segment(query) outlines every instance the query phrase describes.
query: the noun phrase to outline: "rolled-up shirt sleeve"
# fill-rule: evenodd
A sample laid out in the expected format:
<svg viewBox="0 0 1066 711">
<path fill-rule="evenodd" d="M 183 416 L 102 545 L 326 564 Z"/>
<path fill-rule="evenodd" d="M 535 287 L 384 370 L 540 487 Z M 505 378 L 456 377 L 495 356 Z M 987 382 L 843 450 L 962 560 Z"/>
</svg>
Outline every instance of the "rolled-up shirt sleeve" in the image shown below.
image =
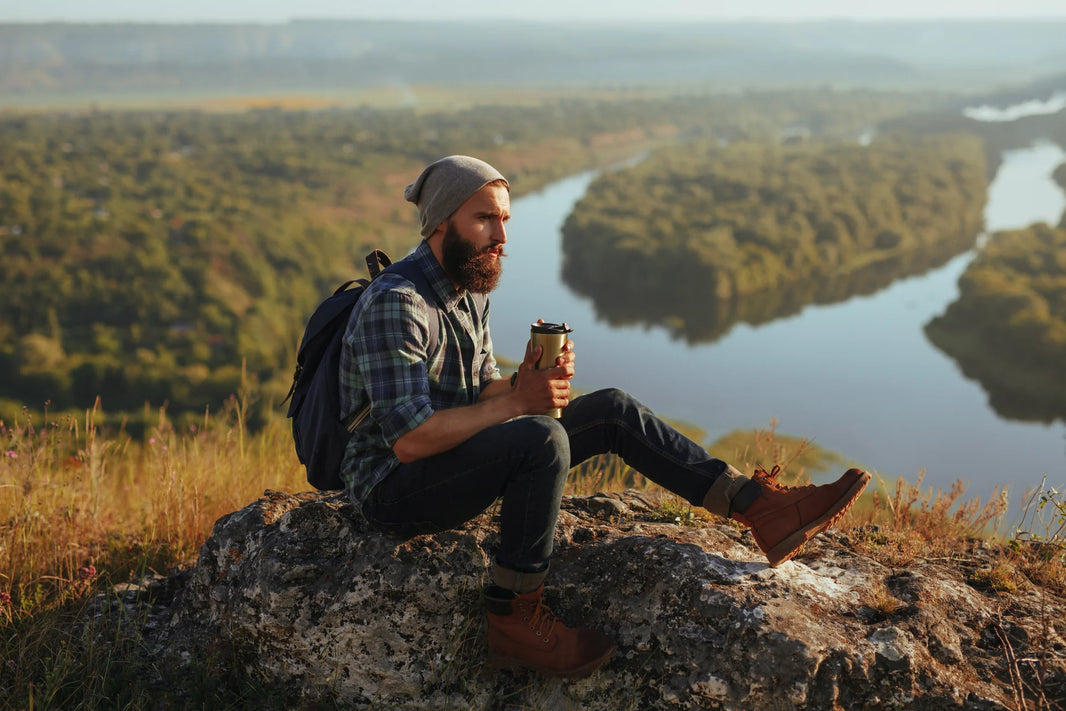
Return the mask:
<svg viewBox="0 0 1066 711">
<path fill-rule="evenodd" d="M 371 418 L 380 427 L 383 440 L 391 447 L 401 437 L 427 420 L 434 412 L 430 397 L 427 370 L 428 331 L 425 306 L 421 296 L 409 289 L 389 289 L 366 295 L 373 301 L 362 305 L 362 315 L 347 335 L 371 405 Z"/>
</svg>

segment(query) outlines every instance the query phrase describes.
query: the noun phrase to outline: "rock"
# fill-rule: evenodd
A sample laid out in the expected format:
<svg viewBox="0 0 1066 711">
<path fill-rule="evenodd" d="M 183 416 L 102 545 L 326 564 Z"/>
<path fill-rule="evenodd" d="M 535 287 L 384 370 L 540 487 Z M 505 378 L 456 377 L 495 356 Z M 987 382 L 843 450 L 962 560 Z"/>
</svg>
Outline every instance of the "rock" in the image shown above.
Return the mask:
<svg viewBox="0 0 1066 711">
<path fill-rule="evenodd" d="M 927 647 L 931 655 L 940 663 L 948 666 L 952 666 L 962 663 L 965 659 L 961 647 L 961 641 L 957 632 L 945 623 L 937 622 L 927 630 Z"/>
<path fill-rule="evenodd" d="M 856 552 L 845 533 L 828 532 L 795 560 L 770 569 L 748 534 L 729 523 L 662 524 L 655 498 L 635 491 L 564 499 L 546 600 L 565 621 L 601 630 L 618 642 L 617 658 L 587 679 L 565 682 L 522 671 L 482 675 L 484 623 L 479 596 L 498 533 L 490 512 L 456 530 L 404 540 L 368 530 L 340 494 L 308 492 L 294 495 L 268 491 L 258 502 L 218 520 L 194 567 L 127 587 L 97 602 L 95 615 L 139 630 L 139 645 L 157 676 L 146 681 L 173 695 L 206 679 L 217 686 L 252 684 L 274 691 L 265 706 L 415 709 L 589 709 L 953 709 L 1016 708 L 1015 687 L 1001 637 L 1027 650 L 1014 671 L 1032 698 L 1041 689 L 1048 709 L 1063 709 L 1066 669 L 1062 652 L 1035 643 L 1049 637 L 1047 620 L 1063 620 L 1066 604 L 1051 593 L 1004 602 L 996 593 L 971 588 L 962 566 L 917 560 L 908 570 L 890 569 Z M 889 590 L 901 605 L 876 621 L 859 613 L 874 586 Z"/>
<path fill-rule="evenodd" d="M 914 662 L 915 644 L 913 637 L 904 630 L 893 626 L 889 626 L 874 630 L 867 639 L 874 645 L 877 662 L 892 670 L 908 670 Z"/>
</svg>

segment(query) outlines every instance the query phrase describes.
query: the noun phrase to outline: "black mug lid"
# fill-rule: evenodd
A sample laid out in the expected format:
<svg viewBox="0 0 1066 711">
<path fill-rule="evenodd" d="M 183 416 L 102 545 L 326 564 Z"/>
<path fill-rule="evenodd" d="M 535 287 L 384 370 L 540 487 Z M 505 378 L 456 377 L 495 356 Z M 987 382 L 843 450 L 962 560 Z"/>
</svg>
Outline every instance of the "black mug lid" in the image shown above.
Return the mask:
<svg viewBox="0 0 1066 711">
<path fill-rule="evenodd" d="M 531 324 L 531 332 L 535 333 L 550 334 L 563 334 L 572 332 L 574 330 L 565 322 L 561 324 L 549 323 L 535 323 Z"/>
</svg>

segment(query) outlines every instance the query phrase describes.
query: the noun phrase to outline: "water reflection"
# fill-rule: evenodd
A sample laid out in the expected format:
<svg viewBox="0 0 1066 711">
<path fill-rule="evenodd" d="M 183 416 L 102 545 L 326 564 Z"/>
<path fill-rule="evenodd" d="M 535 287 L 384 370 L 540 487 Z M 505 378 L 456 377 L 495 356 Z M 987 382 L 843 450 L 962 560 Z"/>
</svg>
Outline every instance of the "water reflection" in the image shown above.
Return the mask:
<svg viewBox="0 0 1066 711">
<path fill-rule="evenodd" d="M 1010 420 L 1050 424 L 1058 420 L 1066 420 L 1066 374 L 1060 369 L 1055 370 L 1024 365 L 992 352 L 980 337 L 980 331 L 967 330 L 964 324 L 961 331 L 946 327 L 937 319 L 926 325 L 925 332 L 931 342 L 957 363 L 963 375 L 979 384 L 988 397 L 988 403 L 999 417 Z"/>
<path fill-rule="evenodd" d="M 973 307 L 956 309 L 952 304 L 943 317 L 934 319 L 924 326 L 924 332 L 932 344 L 955 361 L 964 376 L 978 383 L 987 396 L 989 405 L 999 417 L 1016 421 L 1049 423 L 1066 419 L 1066 368 L 1022 361 L 1013 355 L 1024 349 L 1025 344 L 1016 342 L 1005 348 L 984 333 L 986 316 Z M 1066 205 L 1066 197 L 1059 186 L 1049 179 L 1053 171 L 1066 157 L 1066 152 L 1060 146 L 1039 141 L 1029 149 L 1014 151 L 990 187 L 990 202 L 985 214 L 989 229 L 1005 229 L 1023 227 L 1032 222 L 1054 223 Z M 1039 332 L 1029 337 L 1040 338 Z"/>
<path fill-rule="evenodd" d="M 977 121 L 993 123 L 1012 122 L 1025 117 L 1055 114 L 1066 108 L 1066 91 L 1060 91 L 1055 93 L 1046 100 L 1034 99 L 1002 108 L 986 104 L 964 109 L 962 113 L 966 117 Z"/>
<path fill-rule="evenodd" d="M 930 249 L 897 254 L 848 272 L 791 283 L 772 290 L 724 301 L 716 298 L 710 280 L 691 274 L 677 274 L 667 283 L 654 283 L 620 280 L 592 281 L 569 261 L 563 262 L 562 279 L 574 291 L 591 299 L 597 316 L 613 327 L 638 326 L 663 328 L 674 339 L 690 345 L 713 342 L 725 336 L 738 323 L 759 325 L 796 314 L 809 304 L 833 304 L 876 293 L 901 278 L 921 275 L 946 263 L 953 257 L 973 248 L 976 237 L 971 234 L 943 240 Z"/>
</svg>

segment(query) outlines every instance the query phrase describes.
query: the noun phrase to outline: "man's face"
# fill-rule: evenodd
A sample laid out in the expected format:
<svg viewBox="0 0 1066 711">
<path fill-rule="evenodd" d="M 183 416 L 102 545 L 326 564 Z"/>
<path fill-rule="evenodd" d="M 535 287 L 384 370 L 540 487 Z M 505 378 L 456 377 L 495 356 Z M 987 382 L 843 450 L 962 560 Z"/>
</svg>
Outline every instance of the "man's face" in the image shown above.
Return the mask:
<svg viewBox="0 0 1066 711">
<path fill-rule="evenodd" d="M 502 270 L 501 259 L 504 255 L 503 246 L 507 240 L 504 224 L 510 217 L 509 191 L 503 186 L 490 184 L 480 189 L 457 210 L 447 222 L 442 243 L 442 266 L 457 288 L 477 293 L 488 293 L 496 287 Z"/>
</svg>

